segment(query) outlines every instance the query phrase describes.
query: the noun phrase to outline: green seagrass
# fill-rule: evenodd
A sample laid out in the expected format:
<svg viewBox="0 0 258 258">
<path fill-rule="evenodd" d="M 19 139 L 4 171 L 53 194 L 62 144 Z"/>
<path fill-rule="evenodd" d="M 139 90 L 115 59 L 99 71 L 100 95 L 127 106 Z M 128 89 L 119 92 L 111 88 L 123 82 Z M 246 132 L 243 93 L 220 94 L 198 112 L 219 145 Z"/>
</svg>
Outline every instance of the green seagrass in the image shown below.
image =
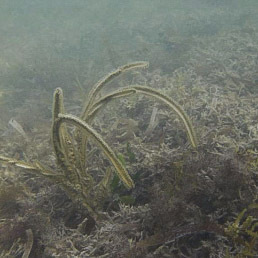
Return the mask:
<svg viewBox="0 0 258 258">
<path fill-rule="evenodd" d="M 51 138 L 58 168 L 57 172 L 53 171 L 36 161 L 30 163 L 0 156 L 0 161 L 8 163 L 45 177 L 57 184 L 60 185 L 72 201 L 79 203 L 86 207 L 90 213 L 95 219 L 99 219 L 99 211 L 101 211 L 103 202 L 110 190 L 109 186 L 112 179 L 112 174 L 110 169 L 108 169 L 100 182 L 96 182 L 92 175 L 86 169 L 86 149 L 88 138 L 92 139 L 104 153 L 113 165 L 118 176 L 128 189 L 134 187 L 134 183 L 127 170 L 111 148 L 97 132 L 90 125 L 98 112 L 110 101 L 117 98 L 126 97 L 136 93 L 140 93 L 153 98 L 164 103 L 172 109 L 179 117 L 185 126 L 188 137 L 192 146 L 197 148 L 197 142 L 194 130 L 190 120 L 184 111 L 181 106 L 164 94 L 149 87 L 136 85 L 132 85 L 128 87 L 117 90 L 101 98 L 97 98 L 98 93 L 106 84 L 119 75 L 124 72 L 136 68 L 144 68 L 148 66 L 148 62 L 135 62 L 120 67 L 106 76 L 94 85 L 89 94 L 89 98 L 85 105 L 81 114 L 80 118 L 66 113 L 63 102 L 63 94 L 61 88 L 57 88 L 54 93 L 53 102 L 52 121 Z M 67 127 L 69 124 L 75 126 L 75 132 L 72 136 Z"/>
</svg>

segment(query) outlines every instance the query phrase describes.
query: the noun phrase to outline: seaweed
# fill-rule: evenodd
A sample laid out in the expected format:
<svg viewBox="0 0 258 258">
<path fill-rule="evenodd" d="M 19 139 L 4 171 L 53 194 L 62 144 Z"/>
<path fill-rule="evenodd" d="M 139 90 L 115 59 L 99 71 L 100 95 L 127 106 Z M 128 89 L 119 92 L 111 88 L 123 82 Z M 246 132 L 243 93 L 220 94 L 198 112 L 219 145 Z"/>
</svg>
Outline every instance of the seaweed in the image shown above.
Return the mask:
<svg viewBox="0 0 258 258">
<path fill-rule="evenodd" d="M 152 97 L 164 103 L 172 109 L 179 117 L 182 121 L 186 129 L 188 137 L 192 146 L 196 149 L 197 143 L 195 133 L 190 120 L 179 104 L 164 94 L 156 90 L 146 86 L 132 85 L 118 90 L 103 97 L 96 100 L 98 92 L 111 80 L 125 71 L 135 68 L 148 66 L 147 62 L 135 62 L 122 66 L 99 81 L 92 89 L 89 94 L 88 102 L 84 107 L 80 118 L 66 113 L 63 102 L 63 93 L 61 88 L 57 88 L 54 93 L 53 101 L 52 124 L 52 143 L 56 158 L 56 162 L 58 166 L 58 172 L 55 172 L 43 165 L 38 160 L 30 163 L 0 156 L 0 161 L 8 163 L 27 170 L 27 171 L 41 175 L 61 186 L 69 197 L 76 203 L 78 203 L 87 208 L 92 217 L 97 221 L 101 218 L 100 213 L 104 201 L 110 190 L 110 185 L 114 189 L 114 180 L 112 184 L 112 171 L 108 169 L 100 182 L 96 182 L 94 178 L 90 173 L 86 171 L 86 147 L 89 138 L 96 143 L 108 158 L 114 167 L 117 175 L 127 188 L 129 189 L 134 187 L 134 183 L 131 177 L 126 170 L 123 160 L 117 156 L 109 145 L 105 142 L 100 134 L 92 128 L 91 123 L 98 112 L 102 108 L 111 100 L 138 93 Z M 73 125 L 76 129 L 73 136 L 69 130 L 68 125 Z M 132 198 L 129 203 L 133 203 Z M 127 148 L 131 156 L 130 150 Z"/>
<path fill-rule="evenodd" d="M 258 204 L 254 203 L 249 205 L 248 208 L 243 209 L 237 216 L 234 222 L 229 224 L 225 229 L 225 235 L 230 239 L 232 239 L 235 245 L 243 247 L 241 251 L 239 253 L 240 257 L 254 257 L 256 252 L 255 247 L 257 246 L 258 232 L 257 233 L 258 224 L 257 217 L 255 217 L 251 215 L 245 216 L 247 212 L 253 209 L 258 209 Z"/>
</svg>

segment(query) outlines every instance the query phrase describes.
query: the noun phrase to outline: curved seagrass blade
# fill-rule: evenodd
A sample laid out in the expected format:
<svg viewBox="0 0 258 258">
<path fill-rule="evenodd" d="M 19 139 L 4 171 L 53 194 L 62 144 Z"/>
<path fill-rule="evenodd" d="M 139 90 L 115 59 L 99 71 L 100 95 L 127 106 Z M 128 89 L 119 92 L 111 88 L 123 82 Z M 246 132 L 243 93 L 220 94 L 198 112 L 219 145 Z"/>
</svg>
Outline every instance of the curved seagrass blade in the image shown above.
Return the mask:
<svg viewBox="0 0 258 258">
<path fill-rule="evenodd" d="M 148 62 L 140 61 L 137 62 L 129 63 L 123 66 L 119 67 L 114 71 L 110 73 L 96 83 L 91 90 L 89 94 L 88 101 L 85 106 L 82 113 L 81 118 L 83 120 L 85 120 L 87 118 L 89 111 L 91 107 L 94 103 L 97 95 L 104 86 L 113 79 L 118 76 L 122 73 L 132 69 L 139 68 L 145 68 L 149 66 Z"/>
<path fill-rule="evenodd" d="M 148 67 L 148 62 L 140 61 L 137 62 L 129 63 L 123 66 L 118 67 L 118 68 L 101 79 L 94 85 L 89 94 L 88 99 L 83 109 L 82 113 L 80 117 L 83 121 L 89 121 L 87 118 L 90 110 L 93 104 L 95 103 L 97 95 L 104 86 L 113 79 L 120 75 L 122 73 L 132 69 L 140 68 L 144 68 Z M 85 169 L 86 148 L 87 142 L 87 136 L 83 135 L 83 132 L 76 130 L 76 136 L 78 144 L 80 163 L 83 170 Z"/>
<path fill-rule="evenodd" d="M 52 130 L 51 128 L 52 133 L 51 138 L 52 136 L 52 142 L 57 161 L 57 165 L 61 167 L 65 174 L 66 173 L 70 173 L 65 170 L 67 170 L 67 166 L 65 163 L 65 155 L 61 145 L 61 136 L 64 132 L 64 128 L 60 128 L 60 133 L 56 131 L 54 131 L 54 126 L 55 122 L 58 118 L 59 113 L 64 113 L 63 97 L 63 93 L 61 88 L 57 88 L 54 93 L 53 101 L 52 116 Z"/>
<path fill-rule="evenodd" d="M 52 142 L 57 161 L 58 166 L 62 169 L 66 176 L 69 177 L 71 173 L 76 174 L 77 169 L 81 170 L 78 154 L 75 149 L 72 139 L 67 129 L 65 124 L 61 125 L 58 132 L 54 130 L 54 124 L 56 119 L 58 119 L 58 115 L 65 112 L 64 110 L 63 97 L 63 93 L 61 88 L 57 88 L 54 93 L 53 101 L 52 122 Z"/>
<path fill-rule="evenodd" d="M 180 105 L 170 98 L 160 92 L 149 87 L 136 85 L 131 85 L 133 86 L 128 87 L 115 91 L 112 93 L 105 96 L 100 99 L 94 104 L 90 110 L 88 117 L 89 120 L 91 121 L 103 105 L 107 103 L 113 99 L 128 96 L 135 93 L 139 93 L 155 98 L 169 106 L 169 107 L 175 111 L 182 121 L 186 129 L 188 137 L 190 141 L 192 146 L 195 148 L 197 147 L 197 141 L 194 129 L 193 128 L 192 124 L 189 118 L 185 112 Z"/>
<path fill-rule="evenodd" d="M 32 164 L 27 162 L 21 161 L 15 159 L 2 156 L 0 156 L 0 161 L 12 165 L 22 168 L 30 170 L 36 170 L 37 168 Z"/>
<path fill-rule="evenodd" d="M 47 168 L 37 161 L 36 161 L 32 163 L 22 161 L 11 158 L 0 156 L 0 162 L 3 162 L 8 164 L 13 165 L 20 168 L 26 169 L 30 172 L 38 175 L 42 175 L 46 177 L 55 181 L 55 182 L 59 182 L 59 180 L 62 175 L 54 173 L 54 172 Z"/>
<path fill-rule="evenodd" d="M 103 151 L 105 154 L 109 159 L 114 166 L 116 170 L 116 172 L 120 178 L 128 188 L 130 188 L 134 187 L 134 185 L 133 181 L 124 167 L 116 156 L 112 150 L 97 132 L 86 123 L 80 119 L 74 116 L 65 114 L 59 114 L 53 125 L 53 131 L 58 132 L 63 123 L 69 123 L 74 125 L 80 129 L 80 130 L 84 131 L 87 136 L 88 137 L 92 138 Z"/>
</svg>

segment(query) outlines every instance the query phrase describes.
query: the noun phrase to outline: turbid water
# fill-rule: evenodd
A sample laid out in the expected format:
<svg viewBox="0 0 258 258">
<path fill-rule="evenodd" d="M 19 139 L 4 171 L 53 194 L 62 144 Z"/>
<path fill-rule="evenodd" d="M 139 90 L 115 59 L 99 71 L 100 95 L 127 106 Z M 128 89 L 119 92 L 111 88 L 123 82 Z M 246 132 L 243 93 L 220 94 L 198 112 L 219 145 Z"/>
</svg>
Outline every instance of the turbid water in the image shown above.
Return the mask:
<svg viewBox="0 0 258 258">
<path fill-rule="evenodd" d="M 93 1 L 89 0 L 1 0 L 0 5 L 0 231 L 0 257 L 7 257 L 190 257 L 254 257 L 257 252 L 258 187 L 258 154 L 257 150 L 258 132 L 258 1 L 208 0 L 134 0 L 130 1 L 106 0 Z"/>
</svg>

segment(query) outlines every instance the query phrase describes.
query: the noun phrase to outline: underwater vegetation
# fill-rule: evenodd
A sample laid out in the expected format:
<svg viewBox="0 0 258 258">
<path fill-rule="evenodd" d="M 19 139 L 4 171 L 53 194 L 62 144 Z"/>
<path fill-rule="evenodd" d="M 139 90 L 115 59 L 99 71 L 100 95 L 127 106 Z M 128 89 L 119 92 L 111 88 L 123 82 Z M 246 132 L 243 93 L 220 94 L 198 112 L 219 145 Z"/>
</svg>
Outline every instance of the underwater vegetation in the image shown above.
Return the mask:
<svg viewBox="0 0 258 258">
<path fill-rule="evenodd" d="M 230 237 L 233 241 L 235 245 L 241 245 L 244 247 L 241 253 L 242 256 L 252 257 L 255 256 L 255 251 L 254 249 L 257 243 L 258 235 L 257 229 L 258 225 L 258 221 L 255 217 L 251 215 L 245 216 L 247 212 L 253 209 L 258 209 L 258 204 L 254 203 L 255 204 L 250 204 L 249 206 L 239 213 L 237 217 L 234 222 L 230 224 L 226 229 L 225 227 L 225 234 Z"/>
<path fill-rule="evenodd" d="M 24 169 L 29 172 L 40 174 L 60 186 L 73 201 L 82 205 L 87 208 L 91 215 L 95 220 L 99 220 L 99 211 L 101 211 L 103 203 L 110 190 L 110 184 L 113 177 L 110 169 L 108 169 L 100 182 L 96 182 L 94 178 L 86 169 L 86 150 L 88 139 L 93 140 L 100 148 L 108 158 L 115 169 L 117 175 L 127 188 L 135 187 L 132 179 L 120 159 L 116 156 L 114 152 L 103 139 L 100 134 L 91 127 L 91 123 L 98 112 L 111 100 L 132 95 L 138 93 L 149 96 L 165 104 L 175 112 L 184 124 L 191 145 L 195 148 L 197 147 L 197 141 L 193 127 L 187 115 L 178 104 L 167 96 L 156 90 L 146 86 L 132 85 L 110 93 L 103 97 L 97 98 L 99 92 L 108 82 L 122 73 L 128 70 L 147 67 L 149 63 L 143 62 L 135 62 L 120 67 L 106 76 L 94 85 L 89 94 L 88 100 L 84 107 L 80 118 L 69 114 L 66 115 L 63 100 L 63 93 L 61 88 L 57 88 L 54 93 L 52 116 L 52 127 L 51 132 L 52 142 L 58 168 L 57 172 L 52 171 L 51 169 L 36 161 L 30 163 L 2 156 L 0 156 L 0 161 L 8 163 Z M 67 125 L 74 125 L 76 129 L 72 135 Z"/>
<path fill-rule="evenodd" d="M 17 138 L 5 136 L 1 137 L 0 209 L 1 257 L 123 257 L 127 258 L 158 257 L 257 257 L 257 220 L 258 216 L 257 201 L 257 173 L 258 169 L 257 134 L 257 42 L 258 35 L 256 29 L 248 28 L 223 34 L 215 38 L 195 38 L 185 55 L 191 54 L 191 60 L 185 60 L 179 55 L 180 64 L 171 69 L 170 63 L 176 63 L 171 56 L 166 55 L 170 62 L 157 62 L 158 70 L 133 71 L 147 66 L 147 62 L 138 62 L 120 67 L 100 80 L 91 90 L 81 112 L 81 105 L 73 109 L 74 102 L 78 103 L 78 95 L 73 95 L 64 108 L 63 98 L 71 92 L 58 79 L 53 84 L 55 88 L 62 84 L 62 89 L 57 88 L 54 93 L 52 116 L 51 138 L 48 134 L 50 117 L 34 125 L 33 132 L 24 127 L 29 142 L 17 134 Z M 29 107 L 19 106 L 19 111 L 15 118 L 23 126 L 32 120 Z M 181 41 L 164 32 L 164 44 L 178 43 L 178 47 L 182 47 Z M 107 84 L 120 75 L 117 83 L 122 89 L 109 91 Z M 188 142 L 195 147 L 196 139 L 189 117 L 193 121 L 200 137 L 197 148 L 190 148 Z M 36 94 L 26 98 L 26 102 L 32 105 L 31 101 L 40 102 Z M 42 113 L 50 113 L 49 104 L 44 112 L 35 112 L 35 117 L 41 118 Z M 131 77 L 123 74 L 132 69 L 133 81 Z M 7 130 L 3 121 L 1 131 Z M 190 140 L 186 142 L 185 131 Z M 51 88 L 51 79 L 46 84 Z M 5 114 L 7 122 L 11 117 Z M 172 100 L 178 100 L 180 106 Z"/>
</svg>

